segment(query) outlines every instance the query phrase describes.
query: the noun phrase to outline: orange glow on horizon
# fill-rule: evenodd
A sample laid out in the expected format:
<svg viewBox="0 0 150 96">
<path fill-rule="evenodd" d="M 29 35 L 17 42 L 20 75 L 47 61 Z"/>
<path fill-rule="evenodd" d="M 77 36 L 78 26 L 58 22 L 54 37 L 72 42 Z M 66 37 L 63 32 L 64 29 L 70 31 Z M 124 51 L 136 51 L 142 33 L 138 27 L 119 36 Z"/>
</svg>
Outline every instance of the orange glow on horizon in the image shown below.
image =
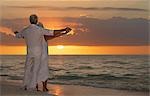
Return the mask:
<svg viewBox="0 0 150 96">
<path fill-rule="evenodd" d="M 138 55 L 143 55 L 150 54 L 150 51 L 149 53 L 150 46 L 67 46 L 60 45 L 56 46 L 49 46 L 48 51 L 49 49 L 49 55 L 91 55 L 89 54 L 94 55 L 110 55 L 114 54 L 119 55 L 131 55 L 129 54 Z M 0 49 L 0 55 L 25 55 L 26 53 L 26 47 L 24 46 L 1 46 Z"/>
</svg>

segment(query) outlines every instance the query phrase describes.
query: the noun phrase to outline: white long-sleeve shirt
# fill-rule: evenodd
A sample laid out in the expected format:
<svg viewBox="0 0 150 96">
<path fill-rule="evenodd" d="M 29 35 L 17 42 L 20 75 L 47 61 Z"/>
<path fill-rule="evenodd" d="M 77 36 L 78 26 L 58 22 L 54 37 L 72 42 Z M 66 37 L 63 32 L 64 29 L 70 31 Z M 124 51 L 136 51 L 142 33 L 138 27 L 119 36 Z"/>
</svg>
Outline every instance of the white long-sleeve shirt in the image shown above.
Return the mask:
<svg viewBox="0 0 150 96">
<path fill-rule="evenodd" d="M 42 40 L 44 35 L 54 36 L 52 35 L 54 35 L 54 31 L 52 30 L 45 29 L 38 26 L 34 24 L 32 24 L 30 25 L 24 29 L 20 32 L 16 34 L 16 37 L 19 38 L 24 38 L 27 46 L 27 55 L 29 55 L 34 56 L 35 54 L 35 56 L 41 54 L 42 46 Z"/>
<path fill-rule="evenodd" d="M 38 25 L 31 24 L 20 32 L 16 34 L 16 37 L 19 38 L 24 38 L 27 46 L 27 54 L 25 67 L 25 71 L 23 83 L 24 86 L 28 88 L 26 89 L 35 88 L 36 86 L 36 84 L 48 78 L 48 70 L 47 59 L 48 61 L 47 54 L 47 50 L 46 47 L 48 46 L 44 44 L 47 44 L 46 42 L 44 43 L 44 35 L 52 36 L 54 35 L 54 31 L 52 30 L 45 29 L 37 26 Z"/>
</svg>

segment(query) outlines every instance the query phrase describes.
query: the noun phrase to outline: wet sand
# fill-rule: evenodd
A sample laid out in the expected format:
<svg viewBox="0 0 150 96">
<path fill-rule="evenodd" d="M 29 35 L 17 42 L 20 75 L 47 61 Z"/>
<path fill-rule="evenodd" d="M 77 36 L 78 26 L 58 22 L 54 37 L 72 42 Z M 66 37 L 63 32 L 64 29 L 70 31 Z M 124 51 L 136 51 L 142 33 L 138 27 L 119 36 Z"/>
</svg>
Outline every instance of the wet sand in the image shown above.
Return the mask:
<svg viewBox="0 0 150 96">
<path fill-rule="evenodd" d="M 41 84 L 39 90 L 40 88 L 41 92 L 31 91 L 26 91 L 22 89 L 21 88 L 21 82 L 16 80 L 14 81 L 0 81 L 1 87 L 0 85 L 1 91 L 1 96 L 149 96 L 149 93 L 147 92 L 128 91 L 124 90 L 118 90 L 106 88 L 98 88 L 90 87 L 75 85 L 62 85 L 52 84 L 48 84 L 48 86 L 49 92 L 42 92 L 42 89 Z"/>
</svg>

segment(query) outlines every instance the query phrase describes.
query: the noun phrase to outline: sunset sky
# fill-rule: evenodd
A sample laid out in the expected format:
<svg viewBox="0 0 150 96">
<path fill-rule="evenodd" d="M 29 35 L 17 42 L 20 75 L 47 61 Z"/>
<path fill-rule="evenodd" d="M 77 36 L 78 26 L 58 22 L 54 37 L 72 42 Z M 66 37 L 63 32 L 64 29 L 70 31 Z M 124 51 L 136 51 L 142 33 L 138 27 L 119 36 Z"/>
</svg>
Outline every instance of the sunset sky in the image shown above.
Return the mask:
<svg viewBox="0 0 150 96">
<path fill-rule="evenodd" d="M 148 12 L 149 11 L 148 6 L 149 0 L 0 0 L 0 34 L 1 38 L 0 47 L 0 55 L 7 54 L 26 54 L 26 49 L 24 40 L 15 38 L 14 37 L 12 32 L 17 30 L 18 32 L 30 24 L 28 18 L 31 14 L 37 14 L 39 17 L 39 21 L 43 23 L 45 28 L 52 29 L 60 29 L 68 26 L 73 29 L 71 33 L 65 36 L 60 37 L 49 41 L 49 54 L 80 54 L 78 55 L 94 54 L 98 55 L 99 54 L 117 54 L 121 55 L 132 54 L 149 54 L 149 34 L 148 25 L 149 21 Z"/>
</svg>

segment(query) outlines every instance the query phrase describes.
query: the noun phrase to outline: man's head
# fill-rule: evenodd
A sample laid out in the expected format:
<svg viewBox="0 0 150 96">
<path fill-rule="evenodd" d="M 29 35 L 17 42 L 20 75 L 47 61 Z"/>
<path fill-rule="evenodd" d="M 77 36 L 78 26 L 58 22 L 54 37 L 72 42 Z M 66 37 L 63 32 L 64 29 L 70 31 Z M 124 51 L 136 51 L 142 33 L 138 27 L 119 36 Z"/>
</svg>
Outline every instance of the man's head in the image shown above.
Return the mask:
<svg viewBox="0 0 150 96">
<path fill-rule="evenodd" d="M 30 15 L 30 16 L 29 20 L 30 18 L 30 23 L 33 24 L 37 24 L 38 20 L 38 19 L 37 15 L 34 14 Z"/>
</svg>

